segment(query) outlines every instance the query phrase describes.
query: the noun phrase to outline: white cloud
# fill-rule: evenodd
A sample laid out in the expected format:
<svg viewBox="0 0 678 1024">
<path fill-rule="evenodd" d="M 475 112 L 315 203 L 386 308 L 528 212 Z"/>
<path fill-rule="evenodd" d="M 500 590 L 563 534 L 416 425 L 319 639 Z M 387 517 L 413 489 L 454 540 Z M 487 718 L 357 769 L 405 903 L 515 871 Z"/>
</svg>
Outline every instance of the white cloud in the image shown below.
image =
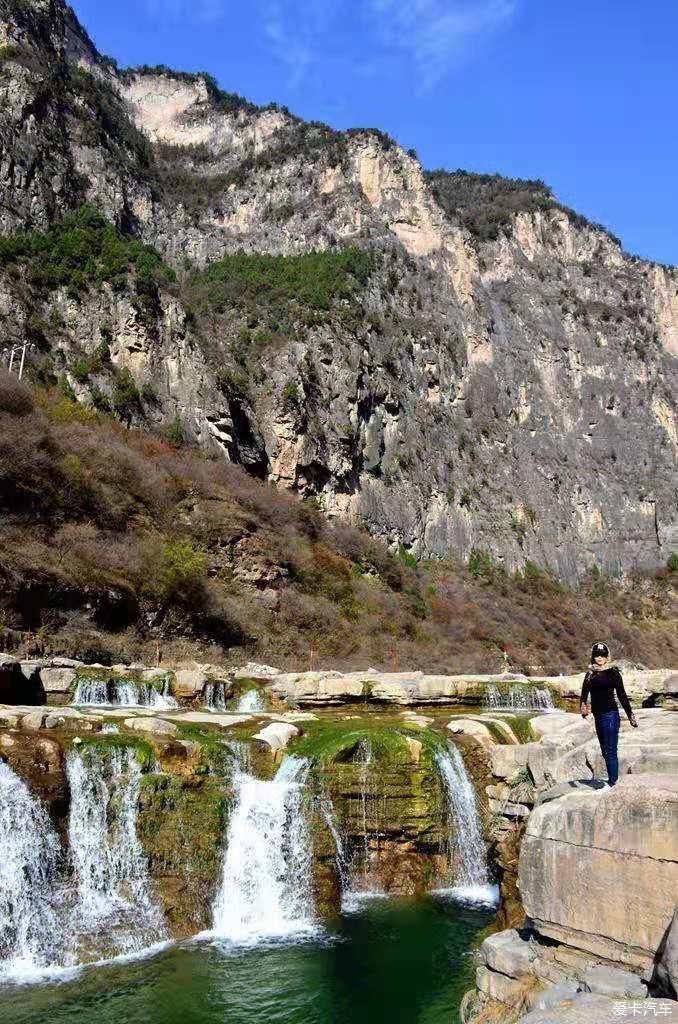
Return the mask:
<svg viewBox="0 0 678 1024">
<path fill-rule="evenodd" d="M 508 24 L 521 0 L 256 0 L 262 22 L 264 35 L 273 57 L 287 66 L 292 86 L 319 82 L 332 74 L 385 78 L 403 72 L 403 65 L 413 76 L 415 85 L 424 90 L 432 88 L 448 73 L 471 55 L 484 38 Z"/>
<path fill-rule="evenodd" d="M 286 5 L 286 9 L 276 0 L 270 0 L 264 5 L 263 16 L 264 32 L 273 55 L 289 68 L 291 84 L 299 84 L 313 62 L 313 50 L 305 40 L 306 33 L 302 32 L 298 19 L 290 15 L 292 5 Z"/>
<path fill-rule="evenodd" d="M 368 0 L 369 8 L 376 24 L 376 30 L 386 48 L 410 57 L 423 86 L 429 88 L 435 85 L 462 59 L 466 57 L 479 40 L 506 25 L 515 14 L 516 0 Z"/>
</svg>

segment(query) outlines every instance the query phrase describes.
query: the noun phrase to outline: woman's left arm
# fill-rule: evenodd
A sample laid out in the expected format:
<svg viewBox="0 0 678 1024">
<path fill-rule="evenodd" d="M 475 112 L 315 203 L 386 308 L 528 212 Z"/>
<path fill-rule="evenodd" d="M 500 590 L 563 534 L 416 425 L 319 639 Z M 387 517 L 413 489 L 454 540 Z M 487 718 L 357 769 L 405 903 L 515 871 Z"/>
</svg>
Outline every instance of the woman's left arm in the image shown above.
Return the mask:
<svg viewBox="0 0 678 1024">
<path fill-rule="evenodd" d="M 616 668 L 616 677 L 615 688 L 621 704 L 626 714 L 631 725 L 635 728 L 638 724 L 636 720 L 627 694 L 624 687 L 623 678 L 620 670 Z"/>
</svg>

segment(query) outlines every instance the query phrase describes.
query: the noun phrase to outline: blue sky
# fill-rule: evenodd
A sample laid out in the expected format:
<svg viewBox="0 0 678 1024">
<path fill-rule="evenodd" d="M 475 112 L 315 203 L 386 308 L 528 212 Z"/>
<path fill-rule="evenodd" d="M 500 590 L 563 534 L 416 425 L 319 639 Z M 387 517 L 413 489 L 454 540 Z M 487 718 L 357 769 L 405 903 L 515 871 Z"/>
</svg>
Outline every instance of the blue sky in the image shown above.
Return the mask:
<svg viewBox="0 0 678 1024">
<path fill-rule="evenodd" d="M 225 89 L 238 92 L 259 103 L 275 100 L 303 117 L 325 121 L 336 127 L 371 126 L 387 131 L 407 148 L 414 147 L 426 167 L 463 168 L 546 180 L 560 200 L 610 228 L 631 252 L 667 263 L 678 263 L 678 124 L 678 4 L 673 0 L 432 0 L 156 0 L 70 0 L 98 47 L 124 64 L 163 63 L 181 69 L 210 71 Z"/>
</svg>

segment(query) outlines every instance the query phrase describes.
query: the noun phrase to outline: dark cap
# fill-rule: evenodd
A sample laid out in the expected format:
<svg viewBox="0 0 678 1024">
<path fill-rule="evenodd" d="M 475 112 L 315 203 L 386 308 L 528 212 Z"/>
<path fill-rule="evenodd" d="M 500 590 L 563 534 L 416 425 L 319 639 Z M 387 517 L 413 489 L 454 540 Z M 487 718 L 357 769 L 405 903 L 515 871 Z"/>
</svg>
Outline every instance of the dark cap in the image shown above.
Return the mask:
<svg viewBox="0 0 678 1024">
<path fill-rule="evenodd" d="M 602 642 L 597 642 L 593 644 L 591 651 L 591 658 L 593 659 L 597 657 L 609 657 L 610 653 L 608 646 Z"/>
</svg>

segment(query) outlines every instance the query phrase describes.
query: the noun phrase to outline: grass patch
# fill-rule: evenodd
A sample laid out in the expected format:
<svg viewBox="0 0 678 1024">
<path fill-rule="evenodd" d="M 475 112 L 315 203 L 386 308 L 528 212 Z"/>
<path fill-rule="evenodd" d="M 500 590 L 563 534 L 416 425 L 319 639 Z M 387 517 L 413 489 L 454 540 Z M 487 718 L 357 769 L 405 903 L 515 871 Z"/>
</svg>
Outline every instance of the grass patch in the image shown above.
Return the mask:
<svg viewBox="0 0 678 1024">
<path fill-rule="evenodd" d="M 143 772 L 148 772 L 153 770 L 156 764 L 156 754 L 152 745 L 147 741 L 137 737 L 126 734 L 94 734 L 81 737 L 81 743 L 74 746 L 71 740 L 71 748 L 76 749 L 83 754 L 94 751 L 104 754 L 109 751 L 127 749 L 133 749 Z"/>
<path fill-rule="evenodd" d="M 526 716 L 514 715 L 502 716 L 514 733 L 521 744 L 527 743 L 535 741 L 537 737 L 532 727 L 530 718 Z"/>
<path fill-rule="evenodd" d="M 326 763 L 343 760 L 348 761 L 361 741 L 369 741 L 373 759 L 397 762 L 409 762 L 409 753 L 403 733 L 402 724 L 399 720 L 397 725 L 389 726 L 381 722 L 371 722 L 367 719 L 359 723 L 352 719 L 344 721 L 321 721 L 304 723 L 305 734 L 290 744 L 290 751 L 315 763 Z"/>
</svg>

